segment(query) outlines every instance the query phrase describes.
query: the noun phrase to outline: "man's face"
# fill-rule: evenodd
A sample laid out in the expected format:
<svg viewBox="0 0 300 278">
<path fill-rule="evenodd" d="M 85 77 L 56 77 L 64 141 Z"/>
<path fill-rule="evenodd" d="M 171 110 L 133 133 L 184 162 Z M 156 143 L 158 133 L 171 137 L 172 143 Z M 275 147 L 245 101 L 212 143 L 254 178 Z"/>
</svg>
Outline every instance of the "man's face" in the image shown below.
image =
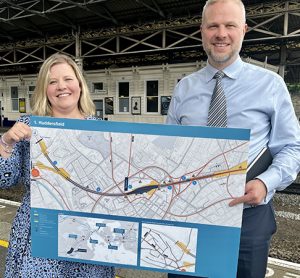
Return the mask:
<svg viewBox="0 0 300 278">
<path fill-rule="evenodd" d="M 202 36 L 203 47 L 208 56 L 208 60 L 211 65 L 218 69 L 223 69 L 235 61 L 240 51 L 245 33 L 247 29 L 247 25 L 245 24 L 242 9 L 239 5 L 230 1 L 228 2 L 218 2 L 207 7 L 205 14 L 202 20 L 201 32 Z"/>
</svg>

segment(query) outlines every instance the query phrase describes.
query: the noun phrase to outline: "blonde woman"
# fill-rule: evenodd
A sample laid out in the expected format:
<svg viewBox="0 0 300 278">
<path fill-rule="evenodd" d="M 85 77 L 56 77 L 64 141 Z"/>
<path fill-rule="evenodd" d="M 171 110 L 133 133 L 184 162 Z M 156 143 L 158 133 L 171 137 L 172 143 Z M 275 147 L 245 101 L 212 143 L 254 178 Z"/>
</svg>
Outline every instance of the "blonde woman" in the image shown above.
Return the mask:
<svg viewBox="0 0 300 278">
<path fill-rule="evenodd" d="M 30 116 L 23 116 L 18 120 L 16 124 L 3 135 L 0 140 L 0 175 L 1 179 L 0 188 L 8 188 L 16 184 L 21 183 L 25 185 L 25 192 L 20 208 L 19 208 L 12 226 L 6 262 L 5 278 L 26 277 L 102 277 L 109 278 L 114 277 L 114 268 L 88 264 L 33 257 L 31 255 L 30 214 L 30 148 L 28 139 L 31 137 L 31 129 L 29 125 Z M 76 64 L 70 57 L 60 54 L 54 54 L 45 61 L 40 69 L 34 95 L 32 99 L 32 114 L 42 116 L 48 116 L 65 118 L 84 119 L 92 118 L 95 111 L 94 105 L 90 97 L 88 88 L 80 70 Z"/>
</svg>

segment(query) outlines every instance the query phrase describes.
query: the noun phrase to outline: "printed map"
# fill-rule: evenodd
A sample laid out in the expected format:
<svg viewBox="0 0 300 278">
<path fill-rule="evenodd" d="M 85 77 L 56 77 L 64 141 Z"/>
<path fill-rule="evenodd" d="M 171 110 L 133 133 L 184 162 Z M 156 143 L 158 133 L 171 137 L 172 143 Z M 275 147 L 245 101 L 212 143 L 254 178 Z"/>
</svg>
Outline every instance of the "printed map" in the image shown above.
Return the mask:
<svg viewBox="0 0 300 278">
<path fill-rule="evenodd" d="M 231 198 L 243 195 L 248 154 L 248 140 L 208 138 L 103 131 L 37 127 L 33 127 L 33 135 L 31 141 L 32 178 L 31 191 L 31 204 L 33 208 L 58 211 L 57 226 L 57 257 L 105 262 L 149 268 L 196 273 L 198 240 L 201 233 L 195 224 L 213 225 L 234 228 L 241 228 L 242 206 L 228 207 Z M 35 227 L 38 232 L 40 211 L 35 210 Z"/>
</svg>

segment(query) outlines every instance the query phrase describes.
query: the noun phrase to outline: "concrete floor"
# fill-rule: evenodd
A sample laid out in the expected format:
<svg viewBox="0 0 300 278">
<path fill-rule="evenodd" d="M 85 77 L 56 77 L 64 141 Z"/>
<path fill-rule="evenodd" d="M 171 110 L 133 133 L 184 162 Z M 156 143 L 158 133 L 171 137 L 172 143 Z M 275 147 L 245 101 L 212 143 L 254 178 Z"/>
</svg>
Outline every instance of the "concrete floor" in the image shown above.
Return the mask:
<svg viewBox="0 0 300 278">
<path fill-rule="evenodd" d="M 159 278 L 167 278 L 167 274 L 158 272 L 142 271 L 127 269 L 117 269 L 116 271 L 117 275 L 121 278 Z M 188 277 L 187 275 L 186 277 Z"/>
</svg>

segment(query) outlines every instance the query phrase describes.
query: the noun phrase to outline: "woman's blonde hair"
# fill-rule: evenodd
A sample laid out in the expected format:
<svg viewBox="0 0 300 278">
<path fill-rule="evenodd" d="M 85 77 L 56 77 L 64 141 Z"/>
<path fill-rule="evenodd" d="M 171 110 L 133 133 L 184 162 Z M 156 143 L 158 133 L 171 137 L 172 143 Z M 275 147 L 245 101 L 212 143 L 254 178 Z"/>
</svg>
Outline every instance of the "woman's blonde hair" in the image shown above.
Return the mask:
<svg viewBox="0 0 300 278">
<path fill-rule="evenodd" d="M 58 64 L 65 63 L 71 66 L 79 82 L 79 85 L 81 89 L 81 92 L 78 104 L 79 111 L 85 116 L 95 115 L 95 106 L 90 96 L 90 93 L 84 77 L 83 76 L 81 71 L 78 66 L 72 58 L 66 55 L 58 53 L 55 53 L 46 59 L 40 68 L 33 96 L 32 95 L 31 102 L 32 114 L 40 116 L 52 116 L 52 108 L 47 96 L 47 87 L 49 83 L 50 70 L 52 66 Z"/>
</svg>

